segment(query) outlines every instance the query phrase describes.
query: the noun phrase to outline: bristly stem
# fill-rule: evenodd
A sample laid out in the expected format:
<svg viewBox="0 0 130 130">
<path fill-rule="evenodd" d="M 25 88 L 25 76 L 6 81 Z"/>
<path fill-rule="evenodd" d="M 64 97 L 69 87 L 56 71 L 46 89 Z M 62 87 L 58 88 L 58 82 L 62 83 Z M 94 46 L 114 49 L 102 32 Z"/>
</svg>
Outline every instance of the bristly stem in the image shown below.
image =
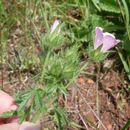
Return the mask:
<svg viewBox="0 0 130 130">
<path fill-rule="evenodd" d="M 41 82 L 43 82 L 43 77 L 44 79 L 45 70 L 48 62 L 49 56 L 50 58 L 51 51 L 49 51 L 46 56 L 45 61 L 42 67 L 42 71 L 40 79 Z"/>
</svg>

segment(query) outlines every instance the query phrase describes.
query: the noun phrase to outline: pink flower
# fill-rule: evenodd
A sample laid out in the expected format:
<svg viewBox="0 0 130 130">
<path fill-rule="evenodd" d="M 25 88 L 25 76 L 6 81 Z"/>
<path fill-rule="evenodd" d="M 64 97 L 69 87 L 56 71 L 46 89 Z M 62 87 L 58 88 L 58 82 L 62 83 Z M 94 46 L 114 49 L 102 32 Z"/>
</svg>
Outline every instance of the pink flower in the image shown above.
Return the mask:
<svg viewBox="0 0 130 130">
<path fill-rule="evenodd" d="M 55 20 L 52 26 L 51 27 L 51 32 L 49 33 L 53 33 L 59 25 L 60 23 L 60 21 L 59 20 Z M 60 29 L 58 29 L 58 34 L 60 31 Z"/>
<path fill-rule="evenodd" d="M 120 41 L 119 39 L 116 39 L 114 35 L 110 33 L 106 32 L 103 32 L 103 28 L 99 27 L 96 27 L 96 32 L 95 30 L 96 35 L 95 33 L 94 49 L 96 49 L 100 46 L 102 45 L 101 52 L 105 53 L 106 52 L 110 49 L 117 45 Z"/>
</svg>

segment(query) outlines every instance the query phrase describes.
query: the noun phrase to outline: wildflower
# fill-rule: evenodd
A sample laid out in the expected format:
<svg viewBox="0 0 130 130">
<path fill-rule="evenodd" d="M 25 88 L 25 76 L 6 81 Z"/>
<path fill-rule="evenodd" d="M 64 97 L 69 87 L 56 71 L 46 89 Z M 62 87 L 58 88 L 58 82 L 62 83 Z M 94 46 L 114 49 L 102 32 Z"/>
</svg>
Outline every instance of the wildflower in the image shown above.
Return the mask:
<svg viewBox="0 0 130 130">
<path fill-rule="evenodd" d="M 52 26 L 51 27 L 51 32 L 49 33 L 53 33 L 57 28 L 60 23 L 60 21 L 59 20 L 55 20 Z M 58 29 L 58 34 L 60 31 L 60 29 Z"/>
<path fill-rule="evenodd" d="M 103 32 L 103 28 L 99 27 L 96 27 L 96 33 L 95 31 L 96 35 L 95 33 L 94 49 L 96 49 L 100 46 L 102 45 L 101 52 L 105 53 L 106 52 L 110 49 L 117 45 L 120 41 L 119 39 L 116 39 L 114 35 L 110 33 L 106 32 Z"/>
</svg>

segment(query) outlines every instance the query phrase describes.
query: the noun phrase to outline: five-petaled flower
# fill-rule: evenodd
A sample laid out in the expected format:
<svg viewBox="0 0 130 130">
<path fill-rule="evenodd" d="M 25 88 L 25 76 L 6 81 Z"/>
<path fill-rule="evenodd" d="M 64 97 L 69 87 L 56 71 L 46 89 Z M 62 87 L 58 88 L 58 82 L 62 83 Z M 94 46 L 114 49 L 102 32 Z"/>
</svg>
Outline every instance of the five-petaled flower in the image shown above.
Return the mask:
<svg viewBox="0 0 130 130">
<path fill-rule="evenodd" d="M 94 49 L 96 49 L 100 46 L 102 45 L 101 52 L 105 53 L 106 52 L 110 49 L 117 45 L 120 41 L 119 39 L 116 39 L 114 35 L 110 33 L 106 32 L 103 32 L 103 28 L 99 27 L 96 27 L 95 34 Z"/>
</svg>

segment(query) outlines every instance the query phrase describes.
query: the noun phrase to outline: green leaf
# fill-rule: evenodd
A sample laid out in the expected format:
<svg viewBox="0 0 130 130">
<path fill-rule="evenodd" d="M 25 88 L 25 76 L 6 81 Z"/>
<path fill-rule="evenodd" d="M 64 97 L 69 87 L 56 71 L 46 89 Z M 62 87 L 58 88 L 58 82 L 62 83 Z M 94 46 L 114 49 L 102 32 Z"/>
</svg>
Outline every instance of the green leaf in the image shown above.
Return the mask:
<svg viewBox="0 0 130 130">
<path fill-rule="evenodd" d="M 130 67 L 127 63 L 127 62 L 123 56 L 123 55 L 117 47 L 118 53 L 119 55 L 125 70 L 128 76 L 129 80 L 130 80 Z"/>
<path fill-rule="evenodd" d="M 95 32 L 95 28 L 98 26 L 105 28 L 106 31 L 112 31 L 112 29 L 115 30 L 115 26 L 114 23 L 111 22 L 105 19 L 99 15 L 93 14 L 92 17 L 93 28 Z M 109 29 L 112 28 L 111 30 Z"/>
<path fill-rule="evenodd" d="M 123 130 L 128 130 L 130 125 L 130 118 L 122 129 Z"/>
<path fill-rule="evenodd" d="M 32 95 L 31 93 L 28 93 L 22 96 L 23 100 L 22 98 L 23 101 L 21 102 L 18 110 L 20 111 L 24 109 L 29 100 L 31 99 Z"/>
<path fill-rule="evenodd" d="M 84 128 L 83 127 L 75 122 L 70 122 L 70 126 L 77 130 Z"/>
<path fill-rule="evenodd" d="M 100 5 L 98 5 L 100 0 L 92 0 L 92 1 L 96 8 L 100 11 L 101 10 L 99 6 Z"/>
<path fill-rule="evenodd" d="M 124 21 L 125 20 L 126 29 L 128 34 L 129 39 L 130 41 L 130 17 L 129 12 L 130 14 L 128 7 L 128 6 L 125 0 L 122 0 L 123 5 L 124 7 L 125 17 Z M 121 8 L 122 8 L 122 7 L 121 6 Z"/>
<path fill-rule="evenodd" d="M 8 118 L 13 116 L 16 115 L 16 111 L 11 111 L 9 112 L 5 112 L 2 114 L 0 114 L 0 118 Z"/>
<path fill-rule="evenodd" d="M 118 5 L 115 0 L 100 0 L 99 7 L 104 11 L 116 13 L 120 13 L 120 9 Z"/>
<path fill-rule="evenodd" d="M 100 52 L 101 47 L 100 47 L 95 50 L 94 49 L 92 46 L 89 46 L 87 50 L 88 54 L 90 58 L 96 61 L 102 61 L 107 57 L 107 53 L 103 54 L 105 53 Z"/>
</svg>

